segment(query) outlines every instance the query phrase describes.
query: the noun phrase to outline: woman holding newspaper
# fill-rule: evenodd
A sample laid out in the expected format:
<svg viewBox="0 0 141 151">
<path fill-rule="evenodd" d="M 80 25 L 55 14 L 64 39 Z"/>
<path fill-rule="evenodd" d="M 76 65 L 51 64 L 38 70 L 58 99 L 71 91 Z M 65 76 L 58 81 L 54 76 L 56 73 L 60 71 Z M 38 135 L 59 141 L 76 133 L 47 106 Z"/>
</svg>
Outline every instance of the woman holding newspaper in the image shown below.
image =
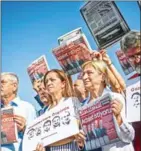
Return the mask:
<svg viewBox="0 0 141 151">
<path fill-rule="evenodd" d="M 46 112 L 53 108 L 58 106 L 61 103 L 68 100 L 69 99 L 73 99 L 75 108 L 78 108 L 79 106 L 79 101 L 75 98 L 72 97 L 72 92 L 71 79 L 68 78 L 63 71 L 55 69 L 54 69 L 47 72 L 44 77 L 44 85 L 48 92 L 48 98 L 49 104 L 48 108 Z M 78 136 L 84 139 L 83 133 L 80 132 L 78 135 L 67 138 L 52 144 L 51 145 L 44 148 L 42 145 L 42 144 L 39 143 L 36 148 L 36 151 L 67 151 L 77 151 L 78 149 L 78 145 L 81 145 L 81 141 L 80 143 L 75 141 L 75 137 L 76 139 Z M 60 120 L 58 116 L 56 116 L 53 120 L 54 124 L 53 122 L 54 129 L 55 128 L 61 125 L 57 123 Z M 67 115 L 63 118 L 68 122 L 66 122 L 68 125 L 69 121 L 68 118 L 69 114 L 65 114 Z"/>
<path fill-rule="evenodd" d="M 118 130 L 118 134 L 120 141 L 104 146 L 101 147 L 97 149 L 93 149 L 93 151 L 132 151 L 134 150 L 132 144 L 132 142 L 134 138 L 134 133 L 135 133 L 133 128 L 130 124 L 126 122 L 125 115 L 125 101 L 123 97 L 119 92 L 124 89 L 124 84 L 122 83 L 121 85 L 121 81 L 117 81 L 122 77 L 118 77 L 118 73 L 115 70 L 110 60 L 104 52 L 102 55 L 100 53 L 101 60 L 96 58 L 91 61 L 86 62 L 82 65 L 83 75 L 83 80 L 86 88 L 90 93 L 90 97 L 83 105 L 89 104 L 90 103 L 94 101 L 98 98 L 102 96 L 106 93 L 106 86 L 111 86 L 111 88 L 113 92 L 108 92 L 111 94 L 112 98 L 111 105 L 112 111 L 115 117 Z M 102 58 L 106 58 L 105 60 Z"/>
</svg>

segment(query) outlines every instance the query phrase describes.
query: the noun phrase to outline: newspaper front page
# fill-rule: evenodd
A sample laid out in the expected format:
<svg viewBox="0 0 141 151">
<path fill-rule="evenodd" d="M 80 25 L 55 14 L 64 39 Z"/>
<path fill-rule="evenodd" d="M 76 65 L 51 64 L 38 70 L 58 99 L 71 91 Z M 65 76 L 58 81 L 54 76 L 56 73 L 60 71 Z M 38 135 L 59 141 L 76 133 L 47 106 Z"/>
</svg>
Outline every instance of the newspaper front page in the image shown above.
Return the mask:
<svg viewBox="0 0 141 151">
<path fill-rule="evenodd" d="M 127 57 L 126 56 L 121 50 L 117 50 L 119 51 L 116 51 L 116 54 L 118 59 L 123 71 L 124 71 L 125 75 L 127 75 L 133 72 L 134 72 L 134 70 L 132 66 L 130 64 Z"/>
<path fill-rule="evenodd" d="M 64 43 L 68 44 L 72 42 L 77 43 L 77 44 L 82 43 L 90 50 L 92 50 L 92 49 L 85 35 L 82 31 L 81 27 L 79 28 L 78 28 L 74 30 L 72 30 L 72 31 L 65 34 L 58 38 L 58 42 L 59 44 L 60 45 Z"/>
<path fill-rule="evenodd" d="M 17 127 L 15 122 L 14 119 L 14 112 L 12 107 L 8 107 L 10 108 L 2 108 L 1 111 L 1 144 L 9 144 L 14 143 L 18 141 L 17 131 Z"/>
<path fill-rule="evenodd" d="M 141 91 L 140 91 L 141 89 L 140 80 L 131 85 L 126 88 L 126 103 L 127 117 L 127 121 L 130 122 L 134 122 L 141 121 Z"/>
<path fill-rule="evenodd" d="M 68 75 L 72 75 L 82 71 L 81 66 L 85 61 L 91 60 L 91 58 L 90 51 L 88 51 L 80 45 L 82 43 L 78 42 L 78 44 L 75 40 L 75 42 L 72 42 L 68 44 L 63 44 L 56 48 L 52 51 L 59 63 L 62 68 Z"/>
<path fill-rule="evenodd" d="M 27 71 L 31 80 L 32 84 L 34 81 L 35 80 L 42 79 L 43 78 L 45 74 L 49 69 L 45 55 L 42 56 L 35 60 L 28 66 Z"/>
<path fill-rule="evenodd" d="M 86 150 L 90 150 L 98 148 L 103 146 L 109 144 L 119 141 L 118 133 L 116 129 L 116 126 L 113 114 L 111 108 L 111 97 L 109 93 L 107 94 L 106 94 L 102 97 L 87 105 L 83 107 L 79 110 L 80 119 L 81 119 L 82 128 L 84 131 L 86 135 L 86 142 L 85 147 L 86 145 Z"/>
<path fill-rule="evenodd" d="M 95 40 L 97 44 L 99 49 L 106 48 L 110 46 L 114 43 L 120 40 L 123 35 L 124 35 L 130 30 L 127 24 L 120 13 L 114 1 L 88 1 L 80 10 L 81 13 L 85 21 Z"/>
<path fill-rule="evenodd" d="M 65 101 L 61 102 L 60 104 L 53 108 L 48 111 L 33 121 L 26 129 L 24 134 L 23 145 L 23 150 L 28 151 L 35 150 L 36 147 L 38 143 L 42 142 L 44 146 L 47 146 L 58 141 L 72 136 L 78 133 L 79 133 L 79 129 L 76 117 L 75 110 L 76 109 L 72 98 L 70 98 Z"/>
</svg>

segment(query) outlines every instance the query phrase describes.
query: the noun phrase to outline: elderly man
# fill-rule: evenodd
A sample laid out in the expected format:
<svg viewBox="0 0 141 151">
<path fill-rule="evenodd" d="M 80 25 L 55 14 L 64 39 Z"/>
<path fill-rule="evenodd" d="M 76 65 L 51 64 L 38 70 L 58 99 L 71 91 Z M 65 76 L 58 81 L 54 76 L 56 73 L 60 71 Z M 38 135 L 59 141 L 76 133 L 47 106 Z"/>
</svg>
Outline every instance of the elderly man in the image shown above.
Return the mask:
<svg viewBox="0 0 141 151">
<path fill-rule="evenodd" d="M 22 151 L 22 141 L 24 132 L 26 125 L 33 121 L 36 117 L 36 113 L 34 107 L 29 103 L 21 100 L 17 95 L 19 81 L 17 76 L 13 73 L 2 73 L 1 76 L 1 107 L 4 108 L 11 106 L 13 107 L 14 113 L 14 119 L 16 123 L 18 131 L 18 142 L 9 144 L 5 144 L 1 146 L 2 150 L 3 151 Z"/>
<path fill-rule="evenodd" d="M 86 101 L 88 96 L 88 92 L 86 90 L 82 79 L 77 79 L 74 83 L 73 85 L 74 91 L 75 98 L 76 96 L 82 104 Z"/>
<path fill-rule="evenodd" d="M 121 49 L 127 57 L 130 63 L 135 70 L 139 75 L 140 77 L 141 75 L 141 43 L 140 45 L 141 40 L 141 36 L 140 31 L 131 31 L 123 37 L 120 42 Z M 136 151 L 141 151 L 141 136 L 140 138 L 141 130 L 141 121 L 139 122 L 135 122 L 134 121 L 133 126 L 135 129 L 135 135 L 134 146 Z M 139 99 L 140 101 L 140 98 Z"/>
<path fill-rule="evenodd" d="M 127 57 L 129 61 L 132 66 L 136 71 L 137 73 L 141 74 L 141 47 L 140 43 L 141 39 L 141 36 L 139 31 L 131 31 L 123 37 L 120 43 L 121 47 L 121 49 Z"/>
<path fill-rule="evenodd" d="M 36 79 L 33 83 L 33 88 L 37 93 L 38 94 L 34 97 L 40 105 L 41 107 L 41 108 L 38 112 L 38 116 L 42 115 L 47 109 L 49 104 L 49 102 L 47 96 L 47 92 L 44 86 L 42 79 L 38 79 L 37 81 Z"/>
</svg>

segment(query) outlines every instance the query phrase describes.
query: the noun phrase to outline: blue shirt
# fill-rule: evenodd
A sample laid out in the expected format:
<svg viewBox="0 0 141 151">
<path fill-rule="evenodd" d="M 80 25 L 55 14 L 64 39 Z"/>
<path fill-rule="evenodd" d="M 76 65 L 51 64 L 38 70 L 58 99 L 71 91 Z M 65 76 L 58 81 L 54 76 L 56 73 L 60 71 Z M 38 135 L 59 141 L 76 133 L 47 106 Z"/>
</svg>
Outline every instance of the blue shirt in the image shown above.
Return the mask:
<svg viewBox="0 0 141 151">
<path fill-rule="evenodd" d="M 44 106 L 43 108 L 39 110 L 37 114 L 39 115 L 37 116 L 39 116 L 45 113 L 45 112 L 48 108 L 48 106 Z"/>
<path fill-rule="evenodd" d="M 17 115 L 24 117 L 26 120 L 26 125 L 33 121 L 36 117 L 36 112 L 34 108 L 30 103 L 23 101 L 18 97 L 15 98 L 15 99 L 10 102 L 8 106 L 12 106 L 14 110 L 14 114 Z M 22 132 L 18 132 L 18 142 L 11 144 L 7 144 L 1 145 L 1 147 L 2 151 L 22 151 L 22 144 L 23 134 Z M 4 106 L 5 105 L 1 104 L 1 108 L 4 108 Z"/>
</svg>

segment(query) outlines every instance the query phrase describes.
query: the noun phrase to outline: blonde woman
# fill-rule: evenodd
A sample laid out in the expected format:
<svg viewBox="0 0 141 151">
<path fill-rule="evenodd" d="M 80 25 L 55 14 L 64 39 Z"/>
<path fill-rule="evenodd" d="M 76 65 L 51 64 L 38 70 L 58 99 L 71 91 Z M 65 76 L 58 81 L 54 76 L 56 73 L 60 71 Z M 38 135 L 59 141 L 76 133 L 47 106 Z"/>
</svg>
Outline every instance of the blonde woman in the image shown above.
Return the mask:
<svg viewBox="0 0 141 151">
<path fill-rule="evenodd" d="M 83 75 L 83 80 L 86 88 L 90 93 L 90 98 L 82 105 L 85 105 L 91 102 L 95 101 L 95 99 L 96 99 L 104 94 L 106 90 L 106 88 L 107 84 L 108 86 L 110 85 L 115 92 L 118 92 L 120 85 L 117 79 L 113 73 L 109 68 L 104 61 L 100 60 L 96 60 L 94 61 L 89 61 L 85 63 L 82 65 Z M 117 123 L 119 127 L 119 136 L 121 141 L 108 145 L 105 146 L 96 150 L 100 151 L 130 151 L 134 150 L 132 145 L 132 141 L 134 138 L 134 130 L 132 126 L 128 123 L 126 122 L 125 117 L 125 101 L 121 94 L 117 93 L 110 92 L 112 96 L 113 100 L 111 103 L 112 109 L 112 111 L 115 116 Z"/>
</svg>

